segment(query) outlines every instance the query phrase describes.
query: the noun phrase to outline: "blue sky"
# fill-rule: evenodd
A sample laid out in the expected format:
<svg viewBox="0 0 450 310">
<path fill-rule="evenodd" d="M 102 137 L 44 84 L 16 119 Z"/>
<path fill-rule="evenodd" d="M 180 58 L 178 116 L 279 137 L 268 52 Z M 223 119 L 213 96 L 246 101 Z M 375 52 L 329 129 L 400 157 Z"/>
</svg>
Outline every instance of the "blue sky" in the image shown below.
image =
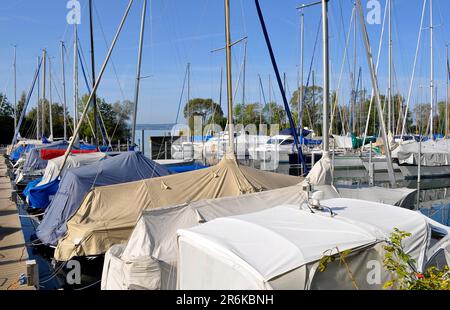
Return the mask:
<svg viewBox="0 0 450 310">
<path fill-rule="evenodd" d="M 191 97 L 210 97 L 217 101 L 219 97 L 220 68 L 225 65 L 225 52 L 209 52 L 224 45 L 224 12 L 222 0 L 151 0 L 147 18 L 142 75 L 150 77 L 142 81 L 138 118 L 138 123 L 163 123 L 175 121 L 186 65 L 191 62 Z M 45 47 L 53 59 L 54 101 L 60 101 L 58 95 L 61 91 L 59 42 L 64 39 L 69 53 L 66 59 L 66 74 L 68 105 L 72 107 L 72 57 L 73 27 L 66 23 L 66 0 L 13 0 L 0 3 L 0 35 L 2 42 L 0 49 L 0 92 L 6 92 L 9 99 L 13 99 L 12 63 L 13 45 L 17 44 L 18 91 L 28 90 L 36 65 L 36 58 Z M 258 73 L 262 76 L 267 98 L 269 74 L 272 78 L 275 99 L 281 104 L 281 100 L 274 76 L 253 0 L 231 0 L 233 41 L 248 35 L 248 53 L 246 93 L 246 102 L 259 101 Z M 281 73 L 286 72 L 289 91 L 295 89 L 299 59 L 299 14 L 294 7 L 306 1 L 290 0 L 260 0 Z M 110 62 L 98 91 L 99 95 L 111 102 L 133 98 L 141 7 L 143 1 L 135 0 L 131 11 L 112 57 L 114 66 Z M 395 87 L 406 97 L 412 70 L 423 0 L 394 0 L 393 25 L 393 35 L 395 70 Z M 96 47 L 96 69 L 98 73 L 128 0 L 94 0 L 95 6 L 94 16 Z M 331 0 L 330 5 L 330 35 L 331 77 L 332 89 L 336 89 L 352 10 L 352 0 Z M 445 98 L 445 44 L 450 41 L 449 34 L 450 27 L 442 15 L 450 10 L 450 3 L 446 0 L 434 0 L 435 48 L 435 73 L 439 100 Z M 424 29 L 422 39 L 412 100 L 412 104 L 427 100 L 429 91 L 425 87 L 429 82 L 429 31 Z M 307 75 L 320 15 L 320 6 L 305 10 L 305 76 Z M 82 16 L 79 28 L 81 42 L 85 56 L 89 60 L 89 28 L 87 0 L 80 0 L 82 7 Z M 357 41 L 357 64 L 362 67 L 364 87 L 370 89 L 370 79 L 361 37 L 358 32 Z M 385 36 L 379 72 L 380 87 L 383 93 L 387 88 L 387 37 Z M 235 88 L 243 56 L 243 44 L 233 47 L 233 77 Z M 372 49 L 376 57 L 382 25 L 368 25 Z M 350 85 L 349 64 L 345 64 L 341 86 L 342 100 L 346 104 Z M 320 40 L 313 67 L 316 72 L 316 83 L 322 85 L 321 46 Z M 241 86 L 238 86 L 236 102 L 242 102 Z M 351 35 L 349 55 L 352 64 L 353 40 Z M 83 94 L 86 90 L 80 73 L 80 88 Z M 429 26 L 429 12 L 427 7 L 424 23 Z M 383 11 L 386 0 L 379 0 Z"/>
</svg>

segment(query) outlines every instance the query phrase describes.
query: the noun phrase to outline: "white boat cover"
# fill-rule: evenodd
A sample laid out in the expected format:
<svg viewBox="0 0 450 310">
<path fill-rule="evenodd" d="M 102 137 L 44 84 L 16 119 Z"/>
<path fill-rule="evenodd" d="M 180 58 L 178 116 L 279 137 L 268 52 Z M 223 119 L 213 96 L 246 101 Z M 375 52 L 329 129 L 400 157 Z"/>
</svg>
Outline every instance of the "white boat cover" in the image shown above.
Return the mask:
<svg viewBox="0 0 450 310">
<path fill-rule="evenodd" d="M 416 197 L 416 190 L 407 188 L 397 188 L 393 189 L 380 187 L 373 187 L 351 188 L 343 188 L 339 187 L 338 191 L 341 196 L 347 198 L 363 200 L 391 205 L 398 206 L 405 208 L 410 208 L 414 205 Z"/>
<path fill-rule="evenodd" d="M 335 272 L 324 272 L 325 276 L 316 271 L 317 263 L 325 255 L 349 250 L 354 254 L 347 259 L 353 275 L 359 288 L 381 288 L 390 275 L 385 271 L 380 270 L 380 280 L 370 284 L 367 278 L 371 270 L 365 266 L 368 262 L 366 254 L 382 265 L 383 253 L 381 243 L 388 239 L 390 233 L 396 228 L 412 233 L 411 237 L 404 240 L 404 249 L 417 263 L 420 270 L 423 265 L 428 245 L 430 228 L 425 216 L 412 211 L 381 204 L 347 199 L 322 200 L 322 204 L 334 210 L 337 215 L 331 217 L 329 211 L 312 213 L 307 209 L 300 210 L 298 205 L 277 207 L 250 214 L 218 219 L 189 229 L 178 230 L 178 289 L 304 289 L 335 285 L 334 289 L 347 287 Z M 351 281 L 347 277 L 347 283 L 351 285 Z M 342 263 L 339 268 L 345 270 Z"/>
<path fill-rule="evenodd" d="M 446 139 L 436 140 L 438 141 L 429 140 L 422 142 L 421 149 L 422 156 L 421 165 L 424 166 L 435 166 L 450 165 L 450 141 Z M 393 158 L 398 158 L 400 164 L 418 165 L 419 151 L 420 147 L 419 143 L 414 140 L 408 140 L 400 143 L 397 148 L 392 151 Z"/>
<path fill-rule="evenodd" d="M 113 246 L 105 255 L 105 260 L 102 278 L 102 289 L 130 289 L 134 288 L 157 289 L 174 289 L 176 285 L 177 246 L 176 233 L 177 229 L 193 227 L 216 218 L 244 214 L 263 210 L 284 204 L 291 204 L 300 206 L 306 199 L 306 195 L 302 190 L 301 184 L 290 187 L 236 197 L 230 197 L 198 201 L 187 204 L 176 205 L 158 210 L 148 210 L 144 211 L 131 235 L 127 244 Z M 329 165 L 329 158 L 323 157 L 316 165 L 307 178 L 310 182 L 315 181 L 322 183 L 325 175 L 328 173 L 325 167 Z M 323 192 L 326 199 L 342 197 L 331 185 L 314 185 L 315 189 Z M 354 190 L 358 193 L 353 193 L 350 188 L 344 192 L 344 197 L 361 196 L 378 202 L 382 197 L 367 196 L 361 195 L 362 190 Z M 378 189 L 383 191 L 383 196 L 394 196 L 399 194 L 394 190 L 394 195 L 391 194 L 389 189 Z M 405 197 L 400 197 L 398 201 L 403 201 Z"/>
<path fill-rule="evenodd" d="M 94 188 L 87 195 L 79 209 L 67 223 L 67 233 L 58 243 L 54 256 L 58 261 L 65 261 L 74 256 L 86 256 L 104 254 L 112 245 L 122 243 L 127 241 L 142 211 L 146 209 L 155 209 L 176 204 L 187 203 L 200 200 L 231 196 L 235 196 L 290 186 L 297 184 L 302 181 L 302 178 L 266 172 L 237 164 L 235 157 L 226 155 L 218 165 L 208 168 L 189 172 L 122 184 Z"/>
<path fill-rule="evenodd" d="M 335 146 L 337 148 L 348 149 L 352 149 L 353 147 L 352 140 L 351 136 L 345 136 L 333 135 Z"/>
<path fill-rule="evenodd" d="M 69 154 L 65 165 L 64 170 L 66 169 L 84 166 L 97 162 L 107 157 L 106 153 L 98 152 L 93 153 L 79 154 Z M 42 179 L 36 186 L 41 186 L 49 183 L 53 181 L 57 178 L 60 173 L 61 167 L 64 160 L 64 156 L 60 156 L 51 160 L 49 160 Z"/>
</svg>

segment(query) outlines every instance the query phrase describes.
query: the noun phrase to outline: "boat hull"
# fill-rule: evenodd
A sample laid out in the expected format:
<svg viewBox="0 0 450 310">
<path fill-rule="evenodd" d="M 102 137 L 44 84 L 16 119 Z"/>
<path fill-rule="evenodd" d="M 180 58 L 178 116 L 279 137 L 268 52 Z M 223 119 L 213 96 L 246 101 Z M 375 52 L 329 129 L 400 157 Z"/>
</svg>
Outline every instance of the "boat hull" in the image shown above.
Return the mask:
<svg viewBox="0 0 450 310">
<path fill-rule="evenodd" d="M 421 166 L 421 178 L 424 179 L 450 177 L 450 166 Z M 407 165 L 403 166 L 399 166 L 400 169 L 405 179 L 417 179 L 418 175 L 418 166 L 412 165 Z"/>
</svg>

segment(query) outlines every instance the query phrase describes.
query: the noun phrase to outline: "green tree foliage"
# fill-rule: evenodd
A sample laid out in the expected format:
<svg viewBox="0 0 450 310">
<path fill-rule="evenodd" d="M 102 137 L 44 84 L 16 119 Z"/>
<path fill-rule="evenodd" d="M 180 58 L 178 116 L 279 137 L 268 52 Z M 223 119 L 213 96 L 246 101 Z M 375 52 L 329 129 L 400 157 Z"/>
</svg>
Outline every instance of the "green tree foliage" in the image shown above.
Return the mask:
<svg viewBox="0 0 450 310">
<path fill-rule="evenodd" d="M 98 113 L 102 116 L 109 138 L 112 139 L 111 143 L 114 144 L 120 140 L 124 144 L 130 137 L 130 128 L 128 122 L 132 112 L 132 104 L 130 101 L 118 102 L 111 104 L 108 103 L 102 98 L 97 97 Z M 80 131 L 80 138 L 87 139 L 89 143 L 94 136 L 93 134 L 94 122 L 94 112 L 92 108 L 90 108 L 87 118 L 82 124 Z M 79 111 L 83 111 L 89 97 L 90 95 L 86 94 L 81 97 L 78 107 Z M 97 122 L 98 138 L 100 143 L 103 143 L 103 139 Z M 108 140 L 104 142 L 108 145 Z M 102 124 L 101 119 L 99 124 Z"/>
<path fill-rule="evenodd" d="M 226 124 L 226 118 L 224 118 L 224 114 L 221 106 L 216 103 L 211 99 L 197 98 L 191 100 L 185 105 L 184 110 L 184 116 L 186 120 L 188 120 L 189 127 L 193 132 L 194 124 L 194 117 L 199 115 L 202 119 L 203 125 L 211 124 L 215 124 L 220 125 L 223 129 Z"/>
<path fill-rule="evenodd" d="M 13 116 L 14 114 L 14 110 L 12 106 L 4 94 L 0 93 L 0 122 L 1 126 L 0 127 L 0 144 L 6 144 L 11 143 L 13 135 L 14 129 L 14 120 Z"/>
<path fill-rule="evenodd" d="M 265 118 L 267 124 L 271 125 L 274 124 L 278 124 L 280 129 L 282 129 L 288 127 L 286 119 L 286 112 L 283 107 L 279 105 L 275 102 L 269 102 L 264 106 L 263 110 L 263 114 Z"/>
<path fill-rule="evenodd" d="M 435 267 L 432 267 L 428 269 L 422 274 L 417 273 L 413 267 L 414 261 L 409 254 L 405 253 L 401 242 L 412 234 L 395 229 L 391 234 L 389 244 L 383 247 L 386 253 L 383 263 L 386 269 L 391 272 L 393 276 L 393 280 L 387 282 L 384 286 L 386 288 L 396 288 L 402 290 L 450 290 L 450 268 L 447 266 L 441 270 Z"/>
<path fill-rule="evenodd" d="M 259 103 L 252 103 L 250 104 L 239 104 L 235 105 L 234 110 L 234 118 L 236 123 L 243 124 L 244 127 L 250 124 L 258 125 L 266 123 L 266 117 L 264 113 L 264 106 Z"/>
<path fill-rule="evenodd" d="M 295 90 L 290 101 L 290 106 L 296 126 L 297 126 L 299 109 L 299 97 L 303 92 L 303 110 L 302 117 L 303 127 L 307 127 L 314 130 L 316 134 L 321 135 L 322 131 L 322 113 L 323 91 L 322 87 L 316 86 L 311 86 L 307 87 L 303 86 L 296 90 Z"/>
</svg>

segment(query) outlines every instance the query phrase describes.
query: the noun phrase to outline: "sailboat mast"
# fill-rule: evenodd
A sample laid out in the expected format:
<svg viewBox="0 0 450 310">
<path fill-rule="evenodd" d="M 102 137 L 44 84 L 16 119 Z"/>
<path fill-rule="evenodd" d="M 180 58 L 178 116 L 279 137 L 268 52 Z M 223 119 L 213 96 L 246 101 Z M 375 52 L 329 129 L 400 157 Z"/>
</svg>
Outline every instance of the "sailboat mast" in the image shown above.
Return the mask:
<svg viewBox="0 0 450 310">
<path fill-rule="evenodd" d="M 323 150 L 325 156 L 327 156 L 329 151 L 329 97 L 330 93 L 329 82 L 329 44 L 328 21 L 328 0 L 322 0 L 322 20 L 323 42 L 323 77 L 324 81 L 323 92 Z"/>
<path fill-rule="evenodd" d="M 433 37 L 434 32 L 433 29 L 433 0 L 430 0 L 430 55 L 430 69 L 431 67 L 430 74 L 430 109 L 430 136 L 432 140 L 434 137 L 434 58 Z"/>
<path fill-rule="evenodd" d="M 16 80 L 17 75 L 17 71 L 16 52 L 16 45 L 14 45 L 14 65 L 13 63 L 14 69 L 14 132 L 16 131 L 17 125 L 17 78 Z"/>
<path fill-rule="evenodd" d="M 225 16 L 226 50 L 226 55 L 227 77 L 227 90 L 228 112 L 228 131 L 229 139 L 228 143 L 229 147 L 228 152 L 234 154 L 234 140 L 233 117 L 233 104 L 232 99 L 233 101 L 232 82 L 232 74 L 231 43 L 230 17 L 230 0 L 224 0 L 225 10 Z"/>
<path fill-rule="evenodd" d="M 247 54 L 247 41 L 245 41 L 244 44 L 244 50 L 243 69 L 243 79 L 242 84 L 242 107 L 244 110 L 245 104 L 245 100 L 246 82 L 246 72 Z M 244 114 L 245 113 L 242 113 L 242 118 Z"/>
<path fill-rule="evenodd" d="M 388 52 L 388 131 L 394 133 L 393 129 L 392 104 L 392 4 L 391 0 L 388 0 L 388 39 L 389 43 Z"/>
<path fill-rule="evenodd" d="M 447 43 L 446 48 L 446 104 L 445 111 L 446 115 L 445 120 L 445 138 L 448 138 L 448 134 L 449 134 L 448 130 L 449 120 L 448 108 L 449 100 L 448 102 L 449 92 L 449 47 Z"/>
<path fill-rule="evenodd" d="M 90 29 L 90 33 L 91 57 L 91 61 L 92 83 L 92 88 L 93 86 L 94 88 L 96 79 L 95 74 L 95 54 L 94 43 L 93 22 L 92 1 L 93 0 L 89 0 L 89 9 Z M 93 127 L 94 133 L 95 144 L 98 149 L 99 143 L 98 136 L 97 121 L 98 117 L 97 116 L 97 98 L 95 93 L 94 92 L 93 99 L 94 123 Z"/>
<path fill-rule="evenodd" d="M 374 91 L 375 99 L 377 107 L 381 130 L 383 142 L 385 146 L 386 160 L 391 186 L 394 187 L 396 186 L 395 176 L 392 163 L 391 152 L 389 143 L 384 119 L 383 114 L 383 110 L 381 104 L 380 94 L 378 85 L 377 76 L 373 59 L 371 52 L 370 44 L 365 23 L 365 18 L 363 10 L 361 3 L 361 0 L 356 0 L 359 13 L 362 34 L 364 42 L 368 64 L 370 69 L 372 86 Z"/>
<path fill-rule="evenodd" d="M 53 126 L 53 122 L 52 105 L 53 104 L 52 97 L 52 71 L 51 60 L 49 57 L 49 113 L 50 131 L 50 135 L 52 142 L 54 138 Z"/>
<path fill-rule="evenodd" d="M 141 75 L 142 54 L 143 48 L 143 43 L 145 27 L 146 10 L 147 4 L 147 0 L 144 0 L 143 3 L 142 14 L 141 18 L 140 39 L 139 43 L 138 60 L 136 74 L 135 90 L 134 105 L 133 121 L 132 132 L 132 143 L 134 146 L 135 140 L 136 129 L 137 115 L 137 109 L 138 105 Z"/>
<path fill-rule="evenodd" d="M 77 129 L 78 121 L 78 57 L 77 53 L 78 45 L 78 37 L 77 26 L 78 25 L 74 24 L 74 38 L 73 65 L 73 95 L 74 117 L 73 119 L 74 131 L 76 127 Z M 73 136 L 72 140 L 76 141 L 78 140 L 78 136 Z"/>
<path fill-rule="evenodd" d="M 45 104 L 46 106 L 46 80 L 47 60 L 46 51 L 44 48 L 42 57 L 43 61 L 43 95 L 41 108 L 42 122 L 42 136 L 46 136 L 46 120 L 45 116 L 46 110 Z"/>
<path fill-rule="evenodd" d="M 303 131 L 303 117 L 302 119 L 303 111 L 303 94 L 304 72 L 304 14 L 303 10 L 301 10 L 300 21 L 301 30 L 300 31 L 301 35 L 300 42 L 300 84 L 298 87 L 298 117 L 299 135 L 301 140 L 302 135 Z"/>
<path fill-rule="evenodd" d="M 40 120 L 40 71 L 38 71 L 37 84 L 37 100 L 36 119 L 36 123 L 37 125 L 36 130 L 37 140 L 41 139 Z M 37 58 L 37 67 L 40 69 L 41 60 L 39 56 Z"/>
<path fill-rule="evenodd" d="M 67 139 L 67 127 L 66 110 L 67 108 L 66 103 L 67 105 L 66 98 L 66 90 L 65 73 L 65 69 L 64 52 L 65 46 L 64 48 L 64 43 L 65 42 L 61 41 L 61 69 L 63 93 L 63 117 L 64 137 L 64 141 L 68 140 Z"/>
<path fill-rule="evenodd" d="M 351 129 L 353 134 L 356 134 L 356 107 L 357 101 L 356 103 L 357 98 L 356 94 L 356 90 L 358 86 L 357 83 L 357 59 L 356 61 L 357 53 L 357 20 L 355 17 L 354 24 L 354 29 L 353 60 L 352 87 L 353 88 L 352 105 L 351 110 L 352 108 L 351 115 L 352 129 Z M 356 6 L 356 3 L 353 5 Z"/>
</svg>

